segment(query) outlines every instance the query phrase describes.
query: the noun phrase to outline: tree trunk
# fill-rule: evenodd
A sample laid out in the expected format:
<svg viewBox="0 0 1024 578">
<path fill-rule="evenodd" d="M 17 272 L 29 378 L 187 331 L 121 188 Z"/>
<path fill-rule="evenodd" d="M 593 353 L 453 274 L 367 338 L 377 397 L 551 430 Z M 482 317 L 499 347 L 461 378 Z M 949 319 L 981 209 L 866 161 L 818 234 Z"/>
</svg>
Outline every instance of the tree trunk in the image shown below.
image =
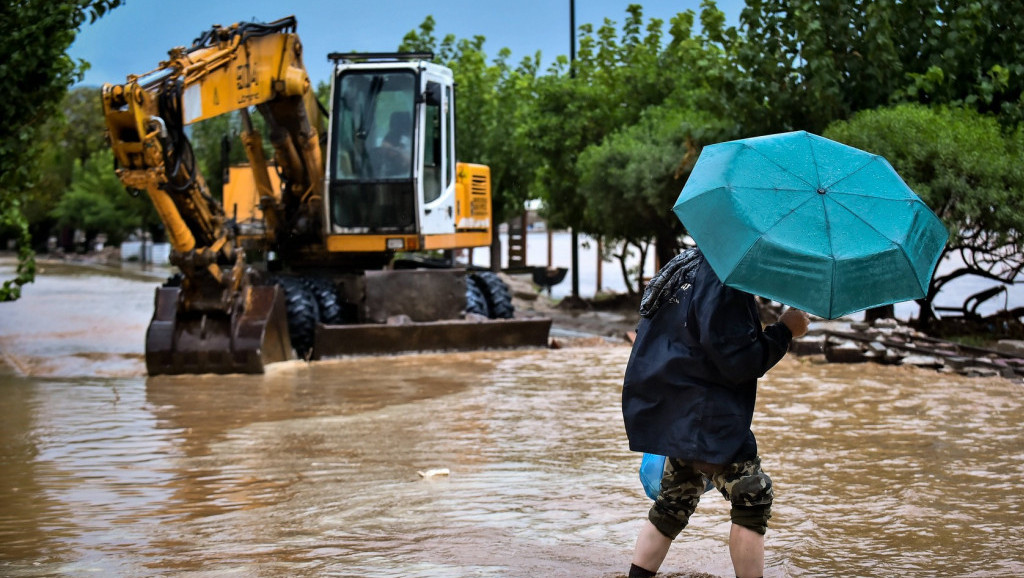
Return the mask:
<svg viewBox="0 0 1024 578">
<path fill-rule="evenodd" d="M 895 318 L 894 305 L 892 304 L 882 306 L 869 309 L 865 311 L 865 321 L 871 323 L 879 319 Z"/>
<path fill-rule="evenodd" d="M 501 248 L 501 243 L 499 229 L 496 223 L 492 230 L 492 236 L 490 248 L 490 270 L 494 272 L 500 272 L 502 259 Z"/>
</svg>

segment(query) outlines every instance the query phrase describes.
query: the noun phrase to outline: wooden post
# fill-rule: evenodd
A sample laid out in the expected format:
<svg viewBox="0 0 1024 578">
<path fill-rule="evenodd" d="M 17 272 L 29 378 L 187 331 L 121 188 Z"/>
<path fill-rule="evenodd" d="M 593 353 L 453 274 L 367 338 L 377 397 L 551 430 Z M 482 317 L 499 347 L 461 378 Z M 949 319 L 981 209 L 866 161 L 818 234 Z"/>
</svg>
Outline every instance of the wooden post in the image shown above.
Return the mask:
<svg viewBox="0 0 1024 578">
<path fill-rule="evenodd" d="M 545 226 L 547 233 L 547 266 L 549 269 L 553 267 L 553 234 L 551 229 L 548 223 L 546 221 Z"/>
</svg>

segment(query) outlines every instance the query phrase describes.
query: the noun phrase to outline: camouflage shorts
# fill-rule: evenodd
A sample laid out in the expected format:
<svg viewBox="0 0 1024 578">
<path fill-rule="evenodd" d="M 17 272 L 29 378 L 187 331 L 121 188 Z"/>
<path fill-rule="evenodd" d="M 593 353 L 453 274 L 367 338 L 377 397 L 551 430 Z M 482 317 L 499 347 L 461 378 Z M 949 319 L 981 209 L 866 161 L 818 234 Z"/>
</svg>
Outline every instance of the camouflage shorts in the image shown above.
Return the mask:
<svg viewBox="0 0 1024 578">
<path fill-rule="evenodd" d="M 773 499 L 772 481 L 761 469 L 759 457 L 750 460 L 721 466 L 694 462 L 687 462 L 670 458 L 666 462 L 660 493 L 651 508 L 648 517 L 658 530 L 667 537 L 674 539 L 687 524 L 705 490 L 706 480 L 710 481 L 732 505 L 730 515 L 733 522 L 763 534 L 765 533 Z"/>
</svg>

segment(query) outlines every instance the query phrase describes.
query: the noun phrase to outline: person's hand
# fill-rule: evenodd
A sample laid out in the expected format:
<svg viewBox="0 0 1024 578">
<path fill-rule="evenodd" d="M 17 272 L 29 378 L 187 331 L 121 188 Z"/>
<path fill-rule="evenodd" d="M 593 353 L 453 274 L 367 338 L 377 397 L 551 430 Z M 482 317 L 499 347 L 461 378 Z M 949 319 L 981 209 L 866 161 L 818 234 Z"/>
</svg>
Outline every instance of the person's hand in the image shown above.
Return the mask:
<svg viewBox="0 0 1024 578">
<path fill-rule="evenodd" d="M 794 338 L 801 337 L 807 333 L 809 322 L 809 318 L 806 312 L 790 307 L 782 313 L 779 319 L 780 322 L 784 323 L 791 332 Z"/>
</svg>

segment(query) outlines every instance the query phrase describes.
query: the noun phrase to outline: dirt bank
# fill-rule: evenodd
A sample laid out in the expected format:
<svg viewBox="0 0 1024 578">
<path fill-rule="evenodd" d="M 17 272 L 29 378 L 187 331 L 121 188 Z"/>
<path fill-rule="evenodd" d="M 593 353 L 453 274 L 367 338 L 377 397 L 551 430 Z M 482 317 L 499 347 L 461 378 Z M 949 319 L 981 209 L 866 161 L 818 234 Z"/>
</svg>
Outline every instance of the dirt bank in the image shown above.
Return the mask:
<svg viewBox="0 0 1024 578">
<path fill-rule="evenodd" d="M 609 345 L 629 346 L 628 333 L 634 331 L 639 320 L 639 299 L 622 296 L 611 296 L 601 299 L 573 301 L 569 298 L 557 300 L 549 298 L 546 293 L 540 292 L 532 282 L 530 275 L 503 275 L 501 275 L 510 289 L 518 316 L 543 316 L 552 318 L 551 338 L 554 347 Z"/>
<path fill-rule="evenodd" d="M 973 377 L 1001 377 L 1018 381 L 1024 378 L 1024 340 L 995 340 L 982 346 L 972 346 L 928 336 L 895 319 L 880 319 L 870 323 L 851 319 L 827 320 L 813 317 L 808 334 L 792 343 L 791 354 L 795 357 L 811 357 L 820 362 L 853 364 L 870 362 L 883 365 L 906 366 Z M 541 315 L 553 318 L 551 341 L 553 347 L 566 347 L 604 345 L 628 347 L 631 343 L 629 338 L 639 319 L 637 297 L 611 296 L 597 300 L 582 300 L 574 303 L 569 299 L 554 301 L 538 291 L 528 276 L 506 276 L 505 280 L 513 292 L 517 315 Z M 766 302 L 762 304 L 762 318 L 767 323 L 773 322 L 782 309 L 777 304 Z"/>
</svg>

